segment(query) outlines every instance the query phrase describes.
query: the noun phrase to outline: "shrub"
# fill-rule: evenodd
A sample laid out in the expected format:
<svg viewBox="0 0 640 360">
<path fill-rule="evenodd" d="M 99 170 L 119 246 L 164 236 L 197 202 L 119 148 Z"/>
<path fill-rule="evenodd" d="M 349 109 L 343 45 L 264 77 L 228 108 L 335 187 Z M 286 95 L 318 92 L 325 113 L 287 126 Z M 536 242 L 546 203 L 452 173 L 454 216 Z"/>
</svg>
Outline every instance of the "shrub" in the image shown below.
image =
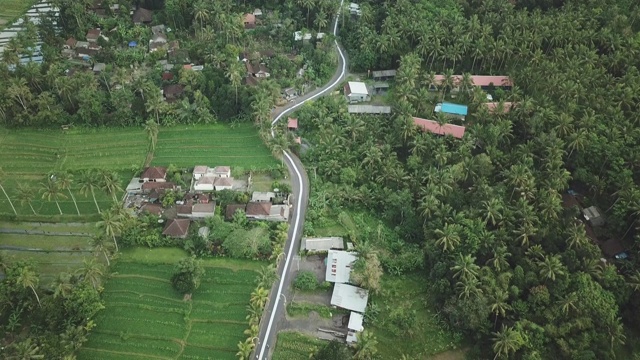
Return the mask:
<svg viewBox="0 0 640 360">
<path fill-rule="evenodd" d="M 294 283 L 294 287 L 299 290 L 315 290 L 318 286 L 318 282 L 315 274 L 311 271 L 300 271 L 296 277 Z"/>
<path fill-rule="evenodd" d="M 171 283 L 177 291 L 183 294 L 191 293 L 200 286 L 200 277 L 204 274 L 204 269 L 200 261 L 196 261 L 194 257 L 188 257 L 180 260 L 177 265 L 171 278 Z"/>
</svg>

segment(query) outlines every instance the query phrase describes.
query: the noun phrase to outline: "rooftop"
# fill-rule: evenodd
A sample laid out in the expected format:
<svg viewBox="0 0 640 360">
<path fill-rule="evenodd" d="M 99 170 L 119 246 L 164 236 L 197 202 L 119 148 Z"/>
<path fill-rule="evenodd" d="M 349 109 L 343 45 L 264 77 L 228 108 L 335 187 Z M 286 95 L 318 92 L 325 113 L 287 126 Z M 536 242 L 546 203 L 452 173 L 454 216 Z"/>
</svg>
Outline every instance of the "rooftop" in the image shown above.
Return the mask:
<svg viewBox="0 0 640 360">
<path fill-rule="evenodd" d="M 368 297 L 368 291 L 358 287 L 346 284 L 335 283 L 330 303 L 331 305 L 357 312 L 364 313 L 367 305 Z"/>
<path fill-rule="evenodd" d="M 439 135 L 450 135 L 456 138 L 461 139 L 464 135 L 465 131 L 465 127 L 463 126 L 448 124 L 440 125 L 436 121 L 419 118 L 414 117 L 414 123 L 423 130 Z"/>
<path fill-rule="evenodd" d="M 141 176 L 141 178 L 146 179 L 144 178 L 153 179 L 164 179 L 166 176 L 166 168 L 164 167 L 149 167 L 144 170 L 144 171 Z"/>
<path fill-rule="evenodd" d="M 270 214 L 272 204 L 269 202 L 249 202 L 246 207 L 246 214 L 249 216 L 269 216 Z"/>
<path fill-rule="evenodd" d="M 245 211 L 246 205 L 244 204 L 229 204 L 226 206 L 225 213 L 225 219 L 230 220 L 232 219 L 237 210 L 240 210 Z"/>
<path fill-rule="evenodd" d="M 363 82 L 353 82 L 349 81 L 347 85 L 348 91 L 347 95 L 352 94 L 368 94 L 368 91 L 365 83 Z"/>
<path fill-rule="evenodd" d="M 276 196 L 277 195 L 273 192 L 257 192 L 257 191 L 252 193 L 251 202 L 271 202 Z"/>
<path fill-rule="evenodd" d="M 326 262 L 326 269 L 325 280 L 329 282 L 341 283 L 345 283 L 349 282 L 351 272 L 353 264 L 357 259 L 356 254 L 351 252 L 336 250 L 328 250 L 328 254 Z"/>
<path fill-rule="evenodd" d="M 312 252 L 321 252 L 328 251 L 332 249 L 344 249 L 344 242 L 343 238 L 339 237 L 326 237 L 324 238 L 303 238 L 301 245 L 301 250 L 306 250 Z"/>
<path fill-rule="evenodd" d="M 192 213 L 214 213 L 215 209 L 215 202 L 211 202 L 207 203 L 202 203 L 194 204 L 192 208 Z"/>
<path fill-rule="evenodd" d="M 363 315 L 359 313 L 351 311 L 348 326 L 349 331 L 350 330 L 358 331 L 362 331 L 364 330 L 363 323 Z"/>
<path fill-rule="evenodd" d="M 373 71 L 372 73 L 372 77 L 376 78 L 377 77 L 395 77 L 397 72 L 396 70 L 381 70 L 379 71 Z"/>
<path fill-rule="evenodd" d="M 445 102 L 441 103 L 438 103 L 435 107 L 434 111 L 437 113 L 437 112 L 441 112 L 449 114 L 459 115 L 462 116 L 466 116 L 468 112 L 468 107 L 465 105 L 464 105 Z"/>
<path fill-rule="evenodd" d="M 163 231 L 163 235 L 173 237 L 185 237 L 188 233 L 190 223 L 190 219 L 173 219 L 168 222 Z"/>
<path fill-rule="evenodd" d="M 356 114 L 360 113 L 375 114 L 387 114 L 391 113 L 391 106 L 369 105 L 348 105 L 348 112 L 351 113 L 356 113 Z"/>
<path fill-rule="evenodd" d="M 288 128 L 298 129 L 298 119 L 296 118 L 288 118 Z"/>
<path fill-rule="evenodd" d="M 207 173 L 208 169 L 208 166 L 204 166 L 200 165 L 199 166 L 195 166 L 193 172 L 195 174 L 203 174 Z"/>
</svg>

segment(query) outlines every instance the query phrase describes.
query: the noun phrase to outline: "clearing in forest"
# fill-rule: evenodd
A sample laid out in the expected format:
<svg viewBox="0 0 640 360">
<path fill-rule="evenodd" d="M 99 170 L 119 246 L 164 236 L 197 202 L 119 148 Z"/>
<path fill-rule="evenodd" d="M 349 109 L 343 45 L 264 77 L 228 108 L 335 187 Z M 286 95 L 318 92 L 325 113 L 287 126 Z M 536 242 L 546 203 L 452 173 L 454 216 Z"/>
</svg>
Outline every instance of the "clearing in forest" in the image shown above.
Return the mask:
<svg viewBox="0 0 640 360">
<path fill-rule="evenodd" d="M 113 275 L 105 285 L 103 296 L 106 308 L 95 317 L 96 327 L 89 336 L 89 340 L 78 353 L 78 359 L 209 359 L 236 359 L 237 344 L 245 339 L 244 331 L 248 326 L 246 315 L 251 292 L 255 287 L 256 272 L 264 263 L 249 261 L 230 261 L 227 267 L 226 259 L 204 260 L 205 272 L 200 287 L 194 292 L 191 301 L 184 301 L 183 296 L 175 292 L 169 281 L 176 262 L 187 254 L 178 249 L 134 249 L 124 251 L 122 257 L 112 268 Z"/>
<path fill-rule="evenodd" d="M 277 167 L 279 163 L 273 156 L 260 137 L 257 130 L 252 124 L 242 123 L 243 124 L 227 125 L 220 124 L 208 125 L 186 126 L 180 125 L 169 128 L 161 128 L 159 132 L 158 141 L 152 164 L 159 166 L 165 166 L 172 164 L 180 168 L 189 168 L 196 165 L 219 166 L 231 166 L 233 172 L 241 168 L 245 170 L 264 170 Z"/>
</svg>

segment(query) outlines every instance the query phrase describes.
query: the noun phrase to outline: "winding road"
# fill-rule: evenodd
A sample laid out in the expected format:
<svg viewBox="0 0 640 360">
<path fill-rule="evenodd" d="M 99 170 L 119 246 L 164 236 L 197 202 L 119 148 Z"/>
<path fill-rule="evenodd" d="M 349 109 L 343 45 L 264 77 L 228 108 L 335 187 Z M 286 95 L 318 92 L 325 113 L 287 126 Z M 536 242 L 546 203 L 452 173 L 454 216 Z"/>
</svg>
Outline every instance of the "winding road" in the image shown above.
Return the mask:
<svg viewBox="0 0 640 360">
<path fill-rule="evenodd" d="M 262 317 L 255 354 L 256 359 L 269 359 L 275 346 L 277 330 L 285 311 L 287 297 L 290 293 L 290 289 L 293 278 L 290 273 L 291 261 L 293 257 L 298 251 L 300 244 L 309 196 L 309 183 L 307 175 L 301 162 L 295 155 L 288 151 L 283 152 L 284 161 L 289 171 L 292 187 L 294 207 L 291 212 L 292 221 L 290 227 L 287 241 L 284 247 L 284 262 L 279 262 L 277 270 L 278 280 L 273 286 L 270 292 L 269 299 Z M 338 67 L 332 78 L 326 85 L 292 101 L 286 106 L 274 112 L 271 133 L 274 137 L 274 128 L 277 123 L 288 114 L 305 103 L 320 97 L 328 93 L 346 77 L 347 60 L 338 42 L 334 40 L 335 45 L 338 56 Z M 341 0 L 339 10 L 336 15 L 333 25 L 333 35 L 337 35 L 337 26 L 344 0 Z"/>
</svg>

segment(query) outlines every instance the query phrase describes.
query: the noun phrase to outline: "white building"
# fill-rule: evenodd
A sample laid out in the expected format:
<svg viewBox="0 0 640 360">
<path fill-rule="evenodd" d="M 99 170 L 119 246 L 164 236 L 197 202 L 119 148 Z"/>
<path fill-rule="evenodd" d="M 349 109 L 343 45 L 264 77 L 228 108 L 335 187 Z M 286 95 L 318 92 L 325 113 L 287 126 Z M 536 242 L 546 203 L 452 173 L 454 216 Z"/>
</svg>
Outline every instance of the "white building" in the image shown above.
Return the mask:
<svg viewBox="0 0 640 360">
<path fill-rule="evenodd" d="M 252 193 L 251 202 L 272 202 L 276 198 L 276 194 L 273 192 L 257 192 L 257 191 Z"/>
<path fill-rule="evenodd" d="M 351 311 L 348 326 L 348 331 L 346 341 L 348 344 L 357 343 L 357 333 L 364 331 L 363 322 L 364 319 L 362 314 Z"/>
<path fill-rule="evenodd" d="M 327 252 L 330 250 L 344 250 L 344 241 L 342 237 L 326 237 L 324 238 L 303 238 L 301 244 L 301 251 L 305 250 L 309 252 Z"/>
<path fill-rule="evenodd" d="M 349 6 L 349 10 L 351 15 L 356 15 L 360 16 L 361 14 L 360 6 L 358 4 L 354 3 L 350 3 Z"/>
<path fill-rule="evenodd" d="M 368 300 L 368 291 L 358 287 L 346 284 L 335 283 L 330 304 L 338 307 L 352 311 L 363 313 L 365 312 Z"/>
<path fill-rule="evenodd" d="M 370 100 L 369 92 L 364 82 L 348 82 L 344 87 L 344 93 L 347 98 L 348 102 L 353 103 L 361 102 Z"/>
<path fill-rule="evenodd" d="M 325 280 L 329 282 L 340 283 L 345 283 L 349 282 L 351 271 L 354 263 L 357 259 L 356 254 L 351 252 L 336 250 L 328 250 L 328 254 L 326 266 L 327 266 Z"/>
</svg>

